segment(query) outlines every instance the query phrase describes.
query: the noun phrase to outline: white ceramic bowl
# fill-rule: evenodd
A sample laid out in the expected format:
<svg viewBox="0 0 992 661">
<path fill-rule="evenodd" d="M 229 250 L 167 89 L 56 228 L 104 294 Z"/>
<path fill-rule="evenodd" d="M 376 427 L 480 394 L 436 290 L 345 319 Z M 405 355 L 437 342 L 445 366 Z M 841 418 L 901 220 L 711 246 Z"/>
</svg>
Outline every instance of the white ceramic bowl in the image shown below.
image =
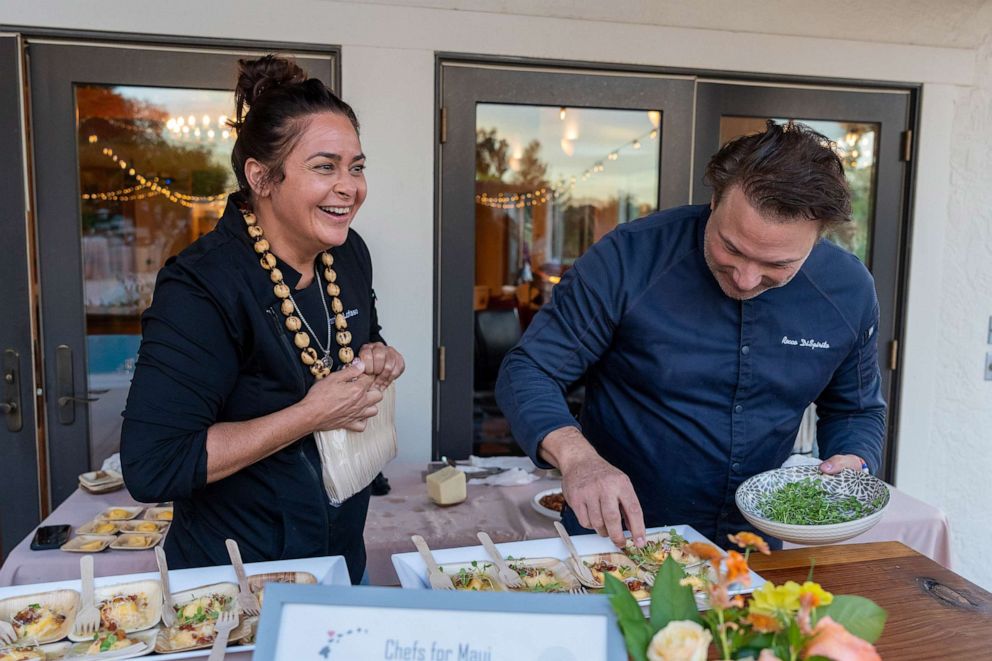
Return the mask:
<svg viewBox="0 0 992 661">
<path fill-rule="evenodd" d="M 890 500 L 889 487 L 881 480 L 867 473 L 849 470 L 833 476 L 821 474 L 817 465 L 773 469 L 748 478 L 737 490 L 735 497 L 737 506 L 747 521 L 762 532 L 784 541 L 807 545 L 829 544 L 850 539 L 870 529 L 879 521 Z M 786 524 L 770 520 L 760 511 L 759 504 L 763 496 L 776 490 L 788 483 L 800 481 L 807 478 L 820 478 L 828 492 L 840 496 L 856 496 L 861 503 L 868 505 L 880 497 L 882 502 L 870 513 L 864 517 L 847 522 L 833 524 L 813 525 Z"/>
<path fill-rule="evenodd" d="M 535 494 L 531 500 L 531 505 L 534 510 L 540 514 L 551 519 L 559 521 L 561 520 L 561 513 L 545 506 L 540 503 L 540 501 L 543 497 L 557 493 L 561 493 L 562 489 L 559 487 L 556 488 L 548 489 Z"/>
</svg>

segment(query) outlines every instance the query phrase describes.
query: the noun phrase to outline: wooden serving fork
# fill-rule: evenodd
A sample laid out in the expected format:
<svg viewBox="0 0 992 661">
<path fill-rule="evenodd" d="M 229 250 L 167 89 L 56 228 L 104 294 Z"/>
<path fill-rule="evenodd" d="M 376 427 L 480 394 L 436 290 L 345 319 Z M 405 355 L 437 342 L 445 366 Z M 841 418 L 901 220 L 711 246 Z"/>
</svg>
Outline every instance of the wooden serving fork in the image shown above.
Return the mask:
<svg viewBox="0 0 992 661">
<path fill-rule="evenodd" d="M 164 551 L 160 546 L 156 546 L 154 550 L 159 571 L 162 588 L 163 601 L 162 620 L 166 627 L 171 628 L 176 625 L 176 615 L 171 593 L 167 563 Z"/>
<path fill-rule="evenodd" d="M 555 521 L 554 525 L 560 537 L 568 550 L 576 576 L 584 586 L 599 589 L 604 585 L 597 581 L 590 570 L 581 559 L 568 533 L 560 522 Z"/>
<path fill-rule="evenodd" d="M 237 627 L 239 623 L 238 611 L 232 609 L 221 613 L 219 617 L 214 624 L 215 637 L 208 660 L 209 661 L 222 661 L 225 657 L 226 649 L 231 631 Z"/>
<path fill-rule="evenodd" d="M 526 587 L 524 582 L 516 571 L 515 571 L 508 565 L 487 533 L 478 531 L 477 536 L 496 566 L 501 581 L 508 587 L 519 589 Z"/>
<path fill-rule="evenodd" d="M 432 589 L 439 590 L 455 590 L 451 577 L 441 571 L 422 536 L 414 534 L 411 538 L 413 542 L 425 563 L 428 569 L 428 580 Z"/>
<path fill-rule="evenodd" d="M 100 614 L 95 603 L 94 568 L 94 558 L 90 555 L 85 555 L 80 560 L 81 586 L 81 608 L 76 617 L 73 632 L 76 637 L 89 637 L 97 632 L 100 622 Z"/>
<path fill-rule="evenodd" d="M 258 599 L 251 591 L 247 579 L 239 548 L 237 542 L 232 539 L 227 539 L 225 543 L 238 580 L 239 588 L 239 592 L 237 598 L 237 604 L 242 613 L 248 616 L 258 615 L 260 611 L 260 605 Z"/>
</svg>

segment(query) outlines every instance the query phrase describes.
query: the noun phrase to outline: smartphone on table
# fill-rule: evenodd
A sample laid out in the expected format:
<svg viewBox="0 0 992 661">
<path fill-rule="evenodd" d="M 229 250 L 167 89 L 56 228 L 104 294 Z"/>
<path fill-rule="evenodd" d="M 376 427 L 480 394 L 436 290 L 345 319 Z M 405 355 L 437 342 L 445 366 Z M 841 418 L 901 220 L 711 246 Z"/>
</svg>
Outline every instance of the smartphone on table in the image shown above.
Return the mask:
<svg viewBox="0 0 992 661">
<path fill-rule="evenodd" d="M 67 542 L 71 528 L 66 524 L 56 525 L 42 526 L 37 529 L 30 546 L 31 550 L 46 550 L 57 549 Z"/>
</svg>

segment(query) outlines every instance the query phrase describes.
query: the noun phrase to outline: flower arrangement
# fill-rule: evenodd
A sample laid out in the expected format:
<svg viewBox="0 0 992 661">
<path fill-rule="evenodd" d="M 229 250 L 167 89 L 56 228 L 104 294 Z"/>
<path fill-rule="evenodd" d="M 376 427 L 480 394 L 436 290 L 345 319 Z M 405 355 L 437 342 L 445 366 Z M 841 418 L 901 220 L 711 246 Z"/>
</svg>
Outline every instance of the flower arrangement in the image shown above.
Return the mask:
<svg viewBox="0 0 992 661">
<path fill-rule="evenodd" d="M 812 580 L 812 567 L 808 580 L 801 584 L 789 581 L 782 585 L 766 583 L 754 592 L 748 602 L 741 594 L 731 595 L 733 585 L 750 585 L 748 561 L 751 552 L 771 554 L 765 541 L 754 533 L 742 532 L 729 538 L 744 551 L 730 550 L 726 556 L 712 544 L 695 542 L 688 545 L 688 550 L 703 561 L 700 573 L 687 574 L 684 567 L 671 558 L 667 558 L 655 576 L 650 605 L 650 617 L 646 619 L 625 585 L 610 575 L 606 577 L 606 591 L 617 615 L 630 657 L 635 661 L 706 661 L 711 644 L 716 646 L 719 659 L 756 659 L 760 661 L 796 661 L 800 659 L 829 659 L 835 661 L 874 661 L 880 658 L 873 645 L 881 634 L 887 613 L 870 600 L 857 596 L 832 595 Z M 708 599 L 709 609 L 700 614 L 695 601 L 694 590 L 701 592 Z"/>
</svg>

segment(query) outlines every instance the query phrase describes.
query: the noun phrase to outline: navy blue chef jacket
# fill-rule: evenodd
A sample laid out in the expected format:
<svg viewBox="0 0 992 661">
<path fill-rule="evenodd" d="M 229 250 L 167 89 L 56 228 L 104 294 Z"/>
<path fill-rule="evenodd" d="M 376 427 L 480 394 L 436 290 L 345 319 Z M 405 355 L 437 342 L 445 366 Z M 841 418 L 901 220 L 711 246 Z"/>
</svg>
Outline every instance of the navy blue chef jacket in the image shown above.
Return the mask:
<svg viewBox="0 0 992 661">
<path fill-rule="evenodd" d="M 300 401 L 314 381 L 285 327 L 269 274 L 261 267 L 238 206 L 242 198 L 233 194 L 217 227 L 167 263 L 158 275 L 152 305 L 142 316 L 142 341 L 124 416 L 121 451 L 124 479 L 131 494 L 140 502 L 175 501 L 175 516 L 165 544 L 169 565 L 178 568 L 229 564 L 225 538 L 236 539 L 246 562 L 332 555 L 345 556 L 353 583 L 362 579 L 366 557 L 362 538 L 369 499 L 368 487 L 336 508 L 330 505 L 320 477 L 320 460 L 312 434 L 226 478 L 207 484 L 206 430 L 216 422 L 249 420 L 278 411 Z M 376 315 L 370 255 L 360 235 L 351 230 L 344 245 L 331 249 L 354 351 L 367 342 L 382 341 Z M 302 275 L 280 260 L 278 265 L 303 314 L 326 342 L 322 276 L 301 292 L 294 290 Z M 332 336 L 336 367 L 338 346 Z"/>
<path fill-rule="evenodd" d="M 587 375 L 586 398 L 580 418 L 582 432 L 604 459 L 629 475 L 649 526 L 688 523 L 718 544 L 727 544 L 727 534 L 751 529 L 735 506 L 734 491 L 748 476 L 780 466 L 791 453 L 804 410 L 813 401 L 818 407 L 817 439 L 821 457 L 852 453 L 862 457 L 874 473 L 879 468 L 886 407 L 881 395 L 876 337 L 878 306 L 871 275 L 855 257 L 825 240 L 819 241 L 798 274 L 788 284 L 742 302 L 725 296 L 704 261 L 703 237 L 710 210 L 707 205 L 674 208 L 616 228 L 580 257 L 555 288 L 551 303 L 538 313 L 519 343 L 503 360 L 496 394 L 517 441 L 540 465 L 539 444 L 550 431 L 575 424 L 562 392 L 583 375 Z M 580 531 L 573 512 L 565 510 L 565 526 Z"/>
</svg>

